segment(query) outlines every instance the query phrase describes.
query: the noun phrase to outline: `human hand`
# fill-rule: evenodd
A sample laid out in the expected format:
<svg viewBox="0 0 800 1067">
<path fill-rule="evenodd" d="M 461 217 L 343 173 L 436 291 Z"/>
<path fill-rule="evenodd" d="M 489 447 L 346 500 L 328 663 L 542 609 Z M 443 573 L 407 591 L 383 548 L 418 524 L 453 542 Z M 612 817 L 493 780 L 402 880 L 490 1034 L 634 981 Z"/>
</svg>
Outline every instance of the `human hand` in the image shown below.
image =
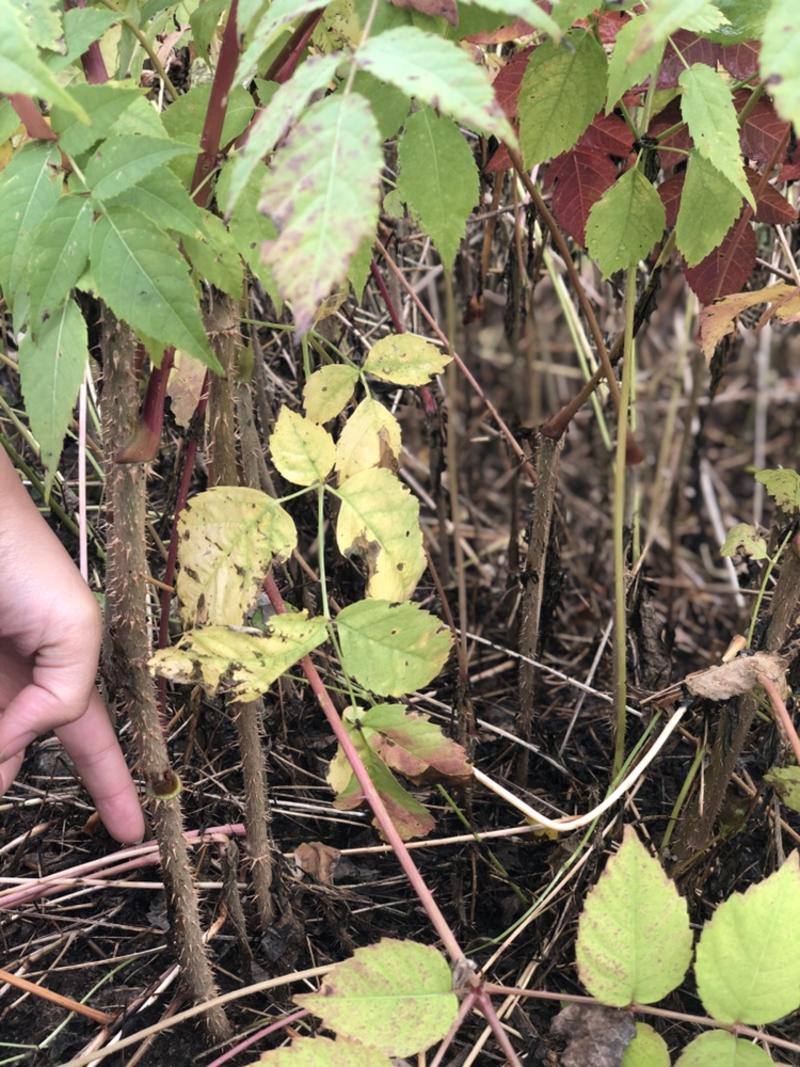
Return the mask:
<svg viewBox="0 0 800 1067">
<path fill-rule="evenodd" d="M 0 447 L 0 797 L 14 779 L 23 761 L 26 746 L 39 735 L 53 729 L 77 768 L 109 833 L 121 842 L 136 842 L 144 836 L 144 823 L 136 791 L 107 712 L 94 685 L 102 633 L 101 615 L 92 595 L 63 547 L 35 508 L 6 455 Z"/>
</svg>

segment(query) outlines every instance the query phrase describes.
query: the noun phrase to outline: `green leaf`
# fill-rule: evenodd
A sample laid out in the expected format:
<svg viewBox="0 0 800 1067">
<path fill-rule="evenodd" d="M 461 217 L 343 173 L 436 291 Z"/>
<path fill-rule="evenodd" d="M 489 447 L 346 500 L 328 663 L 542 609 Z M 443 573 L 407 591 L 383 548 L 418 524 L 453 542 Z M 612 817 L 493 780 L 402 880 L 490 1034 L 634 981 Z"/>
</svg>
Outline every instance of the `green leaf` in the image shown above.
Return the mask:
<svg viewBox="0 0 800 1067">
<path fill-rule="evenodd" d="M 307 418 L 316 423 L 321 424 L 337 416 L 352 399 L 354 388 L 359 376 L 358 370 L 354 367 L 341 364 L 332 364 L 318 369 L 308 378 L 303 391 L 304 406 Z"/>
<path fill-rule="evenodd" d="M 71 94 L 88 114 L 88 125 L 78 120 L 70 110 L 57 105 L 53 107 L 51 115 L 52 128 L 59 134 L 59 145 L 63 151 L 74 157 L 82 154 L 107 135 L 120 116 L 137 101 L 142 100 L 140 89 L 130 84 L 119 84 L 107 83 L 102 85 L 86 84 L 77 84 L 70 89 Z M 147 107 L 153 112 L 152 106 L 145 102 Z"/>
<path fill-rule="evenodd" d="M 800 812 L 800 767 L 796 766 L 785 767 L 772 767 L 764 776 L 764 780 L 773 787 L 784 805 L 792 811 Z"/>
<path fill-rule="evenodd" d="M 578 925 L 577 960 L 580 979 L 591 994 L 608 1006 L 623 1007 L 633 1002 L 648 1004 L 658 1001 L 680 984 L 690 963 L 692 952 L 692 937 L 686 903 L 656 861 L 639 841 L 633 828 L 625 827 L 622 846 L 609 860 L 602 876 L 586 898 Z"/>
<path fill-rule="evenodd" d="M 274 430 L 269 439 L 269 445 L 275 467 L 287 481 L 303 486 L 309 486 L 323 481 L 333 466 L 335 457 L 335 447 L 332 437 L 321 426 L 283 406 L 280 411 Z"/>
<path fill-rule="evenodd" d="M 651 0 L 642 19 L 640 30 L 639 46 L 643 51 L 655 44 L 664 43 L 668 37 L 681 28 L 703 33 L 715 30 L 729 21 L 715 4 L 707 0 Z"/>
<path fill-rule="evenodd" d="M 800 68 L 798 43 L 800 39 L 800 10 L 794 0 L 772 0 L 764 22 L 759 61 L 761 79 L 766 83 L 780 117 L 793 124 L 795 131 L 800 131 Z"/>
<path fill-rule="evenodd" d="M 517 140 L 496 98 L 485 72 L 473 63 L 466 52 L 453 43 L 410 26 L 400 26 L 371 38 L 355 52 L 354 60 L 358 67 L 395 86 L 410 97 L 414 97 L 467 126 L 513 144 Z"/>
<path fill-rule="evenodd" d="M 410 333 L 387 335 L 372 346 L 364 364 L 364 370 L 377 378 L 397 385 L 417 386 L 426 384 L 436 375 L 441 373 L 453 357 L 443 355 L 435 346 L 425 339 Z"/>
<path fill-rule="evenodd" d="M 266 1053 L 251 1067 L 313 1067 L 392 1067 L 391 1060 L 376 1050 L 340 1037 L 336 1041 L 319 1036 L 314 1038 L 296 1037 L 289 1046 L 285 1046 Z"/>
<path fill-rule="evenodd" d="M 198 52 L 203 58 L 207 57 L 211 43 L 214 38 L 222 13 L 228 8 L 228 0 L 203 0 L 189 17 L 189 22 L 192 33 L 193 42 Z"/>
<path fill-rule="evenodd" d="M 547 41 L 534 50 L 528 62 L 522 81 L 519 97 L 520 141 L 526 165 L 530 167 L 559 155 L 574 145 L 603 106 L 606 90 L 608 66 L 603 48 L 589 31 L 575 30 L 570 33 L 561 45 Z"/>
<path fill-rule="evenodd" d="M 430 813 L 409 791 L 404 788 L 382 760 L 367 743 L 365 733 L 348 722 L 350 716 L 360 714 L 360 710 L 351 708 L 344 712 L 345 728 L 400 837 L 404 840 L 425 836 L 435 828 L 435 821 Z M 365 796 L 340 745 L 329 767 L 327 780 L 336 793 L 334 807 L 340 810 L 354 810 L 365 802 Z M 376 819 L 372 824 L 380 828 Z"/>
<path fill-rule="evenodd" d="M 260 208 L 275 221 L 280 236 L 266 248 L 266 261 L 272 269 L 282 295 L 290 302 L 298 331 L 305 334 L 317 309 L 334 287 L 345 280 L 349 263 L 364 238 L 374 233 L 378 221 L 379 189 L 383 160 L 379 130 L 366 101 L 357 95 L 343 96 L 336 94 L 312 105 L 274 156 L 265 181 Z"/>
<path fill-rule="evenodd" d="M 353 81 L 352 90 L 365 97 L 369 103 L 378 124 L 382 140 L 387 140 L 395 135 L 408 115 L 411 103 L 407 96 L 393 85 L 382 82 L 372 75 L 364 71 L 358 71 Z"/>
<path fill-rule="evenodd" d="M 369 709 L 360 719 L 360 725 L 371 747 L 388 767 L 414 781 L 429 780 L 431 770 L 448 779 L 467 779 L 472 776 L 472 770 L 463 747 L 444 735 L 441 727 L 429 721 L 427 716 L 408 711 L 403 705 L 381 704 Z"/>
<path fill-rule="evenodd" d="M 82 8 L 74 7 L 64 12 L 63 23 L 66 53 L 48 59 L 48 66 L 56 73 L 62 70 L 83 54 L 93 42 L 102 36 L 111 26 L 122 18 L 123 13 L 86 7 Z M 75 96 L 75 89 L 84 87 L 77 85 L 71 88 L 72 95 Z"/>
<path fill-rule="evenodd" d="M 438 250 L 444 267 L 450 269 L 466 231 L 466 221 L 479 198 L 479 175 L 471 149 L 455 123 L 426 107 L 411 115 L 398 142 L 399 174 L 397 184 L 398 191 Z"/>
<path fill-rule="evenodd" d="M 27 269 L 29 294 L 29 318 L 35 333 L 38 326 L 38 320 L 52 315 L 63 302 L 70 290 L 78 281 L 88 261 L 92 211 L 89 199 L 83 196 L 69 195 L 60 198 L 41 222 L 33 237 L 31 258 Z"/>
<path fill-rule="evenodd" d="M 676 243 L 688 266 L 694 266 L 719 246 L 738 215 L 742 204 L 742 193 L 719 170 L 697 151 L 691 151 L 689 158 L 676 225 Z"/>
<path fill-rule="evenodd" d="M 648 1024 L 637 1022 L 635 1036 L 632 1042 L 628 1045 L 622 1058 L 621 1067 L 670 1067 L 671 1062 L 668 1047 L 663 1038 Z"/>
<path fill-rule="evenodd" d="M 760 39 L 763 33 L 765 20 L 769 6 L 761 0 L 715 0 L 716 6 L 730 22 L 705 35 L 714 42 L 725 45 L 730 45 Z"/>
<path fill-rule="evenodd" d="M 592 207 L 586 224 L 586 235 L 588 251 L 606 277 L 618 270 L 634 266 L 647 255 L 662 235 L 665 224 L 665 210 L 659 195 L 638 167 L 633 167 L 621 176 Z"/>
<path fill-rule="evenodd" d="M 401 429 L 396 419 L 384 405 L 369 396 L 361 401 L 349 418 L 336 444 L 336 468 L 341 482 L 360 472 L 372 468 L 381 467 L 396 470 L 401 450 Z"/>
<path fill-rule="evenodd" d="M 719 1031 L 713 1031 L 699 1036 L 687 1045 L 674 1067 L 774 1067 L 773 1061 L 762 1049 L 748 1041 L 736 1038 L 731 1034 Z"/>
<path fill-rule="evenodd" d="M 273 559 L 287 560 L 297 545 L 297 533 L 293 520 L 277 502 L 263 492 L 251 488 L 216 487 L 194 496 L 180 515 L 178 522 L 178 560 L 180 567 L 175 585 L 185 626 L 218 625 L 239 626 L 252 608 L 264 577 Z"/>
<path fill-rule="evenodd" d="M 573 23 L 580 19 L 586 18 L 597 9 L 597 0 L 561 0 L 553 6 L 553 18 L 561 30 L 568 30 Z"/>
<path fill-rule="evenodd" d="M 424 687 L 440 672 L 448 658 L 451 642 L 450 632 L 436 617 L 413 603 L 392 604 L 382 600 L 364 600 L 348 605 L 335 619 L 345 670 L 366 688 L 381 695 L 400 696 Z"/>
<path fill-rule="evenodd" d="M 150 668 L 155 675 L 177 683 L 202 685 L 211 696 L 221 689 L 237 702 L 245 702 L 257 699 L 286 671 L 325 641 L 328 634 L 324 618 L 309 618 L 304 611 L 270 617 L 264 634 L 221 626 L 209 626 L 187 632 L 176 646 L 158 651 L 150 660 Z"/>
<path fill-rule="evenodd" d="M 730 86 L 716 70 L 706 64 L 698 63 L 682 71 L 679 77 L 679 84 L 683 91 L 681 99 L 681 113 L 687 125 L 697 151 L 703 156 L 735 186 L 755 209 L 755 201 L 746 175 L 740 147 L 738 119 Z"/>
<path fill-rule="evenodd" d="M 245 145 L 234 155 L 223 207 L 226 215 L 232 212 L 244 188 L 264 156 L 273 150 L 277 143 L 298 120 L 314 94 L 329 84 L 339 63 L 343 57 L 340 52 L 326 56 L 309 57 L 289 80 L 279 87 L 257 118 L 249 132 Z"/>
<path fill-rule="evenodd" d="M 510 16 L 509 21 L 513 18 L 523 19 L 529 26 L 548 34 L 557 40 L 561 37 L 561 23 L 557 16 L 559 7 L 563 6 L 563 0 L 557 4 L 553 5 L 555 9 L 552 15 L 547 14 L 539 5 L 530 0 L 461 0 L 460 6 L 475 4 L 484 10 Z M 596 2 L 592 4 L 592 10 L 597 6 Z"/>
<path fill-rule="evenodd" d="M 220 374 L 223 370 L 210 347 L 186 264 L 177 247 L 164 233 L 152 227 L 144 216 L 132 210 L 109 207 L 94 224 L 90 252 L 91 270 L 99 295 L 117 316 L 148 338 L 186 351 Z"/>
<path fill-rule="evenodd" d="M 19 128 L 21 124 L 21 120 L 13 108 L 9 100 L 5 99 L 0 100 L 0 144 L 4 144 Z"/>
<path fill-rule="evenodd" d="M 3 221 L 0 227 L 0 287 L 9 305 L 23 277 L 33 246 L 33 237 L 40 223 L 54 207 L 59 198 L 60 190 L 57 168 L 59 160 L 58 150 L 51 145 L 39 142 L 24 145 L 0 174 L 0 201 L 2 205 Z"/>
<path fill-rule="evenodd" d="M 800 865 L 795 851 L 774 874 L 742 893 L 734 893 L 717 908 L 712 918 L 706 922 L 698 943 L 695 970 L 698 992 L 705 1008 L 714 1018 L 727 1023 L 739 1022 L 759 1025 L 772 1022 L 796 1010 L 800 1004 Z"/>
<path fill-rule="evenodd" d="M 407 600 L 412 594 L 426 566 L 419 523 L 419 502 L 388 470 L 377 468 L 360 472 L 342 483 L 336 493 L 341 502 L 336 531 L 337 542 L 344 555 L 353 552 L 365 555 L 369 574 L 366 596 L 393 601 Z"/>
<path fill-rule="evenodd" d="M 95 152 L 84 168 L 86 180 L 95 200 L 104 201 L 111 200 L 178 156 L 194 154 L 195 150 L 189 146 L 177 144 L 166 139 L 140 135 L 135 137 L 125 136 L 108 137 Z"/>
<path fill-rule="evenodd" d="M 193 156 L 177 159 L 171 165 L 173 170 L 188 189 L 195 169 L 195 157 L 200 147 L 200 139 L 209 103 L 212 85 L 208 82 L 195 86 L 172 103 L 162 114 L 163 124 L 170 137 L 193 146 Z M 230 92 L 220 137 L 220 145 L 223 149 L 242 134 L 252 119 L 255 109 L 252 97 L 240 84 L 235 84 Z"/>
<path fill-rule="evenodd" d="M 246 45 L 240 57 L 235 77 L 235 83 L 241 84 L 250 80 L 261 57 L 282 34 L 282 27 L 299 17 L 325 7 L 328 0 L 273 0 L 255 22 L 246 31 Z M 249 24 L 246 20 L 242 22 L 242 28 L 246 28 Z"/>
<path fill-rule="evenodd" d="M 34 98 L 41 98 L 51 103 L 60 105 L 74 114 L 83 122 L 88 121 L 88 116 L 78 101 L 62 86 L 53 73 L 39 57 L 34 39 L 19 12 L 12 4 L 6 3 L 0 9 L 0 92 L 11 94 L 17 93 Z"/>
<path fill-rule="evenodd" d="M 183 241 L 183 248 L 199 277 L 236 299 L 241 298 L 244 281 L 243 267 L 235 241 L 220 218 L 208 212 L 202 212 L 203 234 L 200 238 L 187 236 Z"/>
<path fill-rule="evenodd" d="M 70 299 L 48 321 L 35 339 L 30 332 L 23 337 L 19 350 L 20 382 L 31 430 L 41 449 L 41 459 L 46 469 L 45 492 L 47 497 L 58 466 L 63 444 L 88 359 L 88 348 L 86 324 L 77 305 Z"/>
<path fill-rule="evenodd" d="M 609 61 L 606 114 L 611 112 L 628 89 L 654 76 L 660 64 L 664 49 L 665 39 L 643 50 L 639 48 L 643 27 L 643 16 L 635 16 L 622 26 L 615 39 L 614 48 Z"/>
<path fill-rule="evenodd" d="M 57 51 L 61 50 L 62 24 L 60 12 L 56 10 L 55 0 L 7 0 L 11 7 L 16 13 L 34 44 L 40 49 L 51 49 Z"/>
<path fill-rule="evenodd" d="M 202 235 L 203 219 L 201 212 L 175 174 L 170 169 L 162 169 L 140 181 L 120 196 L 115 206 L 133 208 L 149 219 L 156 227 L 190 237 L 198 238 Z"/>
<path fill-rule="evenodd" d="M 378 944 L 356 950 L 352 958 L 338 965 L 324 977 L 320 992 L 295 996 L 294 1002 L 321 1018 L 326 1027 L 345 1037 L 361 1041 L 390 1055 L 402 1057 L 423 1051 L 444 1036 L 456 1018 L 458 1006 L 448 962 L 436 949 L 409 941 L 384 938 Z"/>
<path fill-rule="evenodd" d="M 744 554 L 756 560 L 767 558 L 768 554 L 766 540 L 758 535 L 754 526 L 744 523 L 736 523 L 728 532 L 720 551 L 722 557 L 732 557 L 736 555 L 740 548 Z"/>
<path fill-rule="evenodd" d="M 769 495 L 781 509 L 791 514 L 800 511 L 800 474 L 794 470 L 786 469 L 767 469 L 756 472 L 755 480 L 764 486 Z"/>
<path fill-rule="evenodd" d="M 370 234 L 363 239 L 350 262 L 348 269 L 347 278 L 359 303 L 362 299 L 370 271 L 373 256 L 373 248 L 376 235 Z"/>
</svg>

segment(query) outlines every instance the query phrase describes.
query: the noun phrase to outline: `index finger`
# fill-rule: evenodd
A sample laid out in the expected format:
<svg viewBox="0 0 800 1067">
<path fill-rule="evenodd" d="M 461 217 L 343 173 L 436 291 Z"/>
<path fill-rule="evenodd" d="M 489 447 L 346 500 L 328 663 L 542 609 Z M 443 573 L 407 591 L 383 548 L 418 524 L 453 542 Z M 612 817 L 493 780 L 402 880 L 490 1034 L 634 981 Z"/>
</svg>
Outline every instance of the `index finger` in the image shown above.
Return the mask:
<svg viewBox="0 0 800 1067">
<path fill-rule="evenodd" d="M 111 836 L 120 842 L 133 843 L 142 840 L 145 830 L 143 817 L 136 790 L 108 714 L 96 689 L 92 694 L 86 712 L 78 719 L 57 729 L 56 734 L 73 761 L 84 784 L 94 800 L 99 815 Z"/>
</svg>

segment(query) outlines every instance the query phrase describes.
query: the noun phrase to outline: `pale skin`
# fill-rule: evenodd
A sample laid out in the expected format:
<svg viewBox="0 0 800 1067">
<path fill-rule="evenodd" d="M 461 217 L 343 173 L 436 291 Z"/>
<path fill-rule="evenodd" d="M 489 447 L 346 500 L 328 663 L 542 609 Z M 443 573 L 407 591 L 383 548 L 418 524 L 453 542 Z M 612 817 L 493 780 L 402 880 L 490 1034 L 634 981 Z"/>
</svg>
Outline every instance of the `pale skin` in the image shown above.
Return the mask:
<svg viewBox="0 0 800 1067">
<path fill-rule="evenodd" d="M 0 447 L 0 797 L 11 784 L 20 769 L 27 746 L 38 736 L 53 730 L 71 758 L 109 833 L 120 842 L 138 842 L 144 835 L 144 821 L 135 788 L 107 712 L 94 684 L 102 635 L 102 621 L 96 601 L 62 545 L 34 506 L 5 452 Z"/>
</svg>

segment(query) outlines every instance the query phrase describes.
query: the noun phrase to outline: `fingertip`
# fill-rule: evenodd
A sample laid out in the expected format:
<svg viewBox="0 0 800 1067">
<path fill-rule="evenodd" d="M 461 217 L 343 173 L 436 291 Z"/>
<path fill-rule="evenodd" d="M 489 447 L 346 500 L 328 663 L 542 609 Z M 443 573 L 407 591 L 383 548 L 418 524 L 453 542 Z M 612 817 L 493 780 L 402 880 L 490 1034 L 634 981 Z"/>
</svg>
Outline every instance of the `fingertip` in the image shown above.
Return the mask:
<svg viewBox="0 0 800 1067">
<path fill-rule="evenodd" d="M 98 807 L 98 812 L 109 834 L 117 841 L 122 844 L 140 844 L 145 838 L 145 823 L 143 813 L 138 801 L 135 791 L 132 789 L 111 800 L 103 803 Z"/>
</svg>

